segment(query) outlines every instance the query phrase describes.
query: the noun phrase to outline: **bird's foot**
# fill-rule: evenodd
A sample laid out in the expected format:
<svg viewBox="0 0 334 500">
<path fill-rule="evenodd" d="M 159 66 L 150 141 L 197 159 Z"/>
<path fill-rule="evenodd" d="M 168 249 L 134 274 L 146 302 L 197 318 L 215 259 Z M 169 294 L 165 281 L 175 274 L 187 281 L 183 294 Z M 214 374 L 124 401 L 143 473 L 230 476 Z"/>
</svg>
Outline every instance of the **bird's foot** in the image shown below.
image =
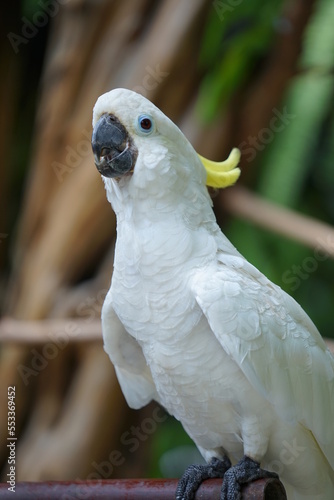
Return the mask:
<svg viewBox="0 0 334 500">
<path fill-rule="evenodd" d="M 207 479 L 214 478 L 223 478 L 226 471 L 231 467 L 231 462 L 225 455 L 222 460 L 215 458 L 212 459 L 209 464 L 203 465 L 190 465 L 185 471 L 178 484 L 176 492 L 176 500 L 194 500 L 196 492 L 202 482 Z"/>
<path fill-rule="evenodd" d="M 276 473 L 267 471 L 261 468 L 259 463 L 246 456 L 244 456 L 236 465 L 231 467 L 225 474 L 221 494 L 221 500 L 241 500 L 241 489 L 243 484 L 263 478 L 279 478 Z"/>
</svg>

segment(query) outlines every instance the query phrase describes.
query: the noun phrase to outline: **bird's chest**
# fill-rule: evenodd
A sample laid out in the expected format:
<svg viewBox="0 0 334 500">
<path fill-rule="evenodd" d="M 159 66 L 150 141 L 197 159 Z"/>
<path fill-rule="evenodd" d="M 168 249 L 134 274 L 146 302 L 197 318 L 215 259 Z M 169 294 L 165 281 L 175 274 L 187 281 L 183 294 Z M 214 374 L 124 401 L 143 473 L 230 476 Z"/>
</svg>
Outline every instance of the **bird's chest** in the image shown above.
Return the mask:
<svg viewBox="0 0 334 500">
<path fill-rule="evenodd" d="M 201 312 L 189 287 L 189 280 L 193 266 L 192 257 L 192 243 L 190 237 L 175 228 L 161 225 L 158 231 L 150 227 L 144 231 L 135 231 L 130 226 L 123 228 L 118 234 L 111 290 L 114 309 L 127 331 L 141 343 L 168 342 L 169 337 L 173 337 L 177 331 L 181 337 L 187 334 L 199 320 Z"/>
<path fill-rule="evenodd" d="M 179 338 L 177 329 L 173 341 L 163 344 L 154 342 L 143 346 L 143 351 L 151 371 L 160 402 L 168 412 L 181 421 L 186 430 L 199 446 L 209 449 L 223 444 L 233 452 L 238 452 L 240 445 L 240 424 L 236 416 L 239 396 L 244 397 L 244 378 L 238 367 L 222 348 L 211 331 L 205 316 L 201 315 L 200 319 L 187 335 Z M 225 432 L 226 436 L 222 437 Z"/>
<path fill-rule="evenodd" d="M 188 287 L 186 276 L 171 276 L 167 270 L 160 271 L 157 275 L 148 276 L 143 275 L 143 268 L 128 267 L 124 268 L 121 274 L 115 271 L 111 289 L 114 309 L 127 331 L 141 344 L 151 348 L 157 344 L 173 345 L 174 341 L 178 336 L 182 338 L 188 335 L 197 323 L 202 313 Z M 147 273 L 151 273 L 153 269 L 147 268 Z"/>
</svg>

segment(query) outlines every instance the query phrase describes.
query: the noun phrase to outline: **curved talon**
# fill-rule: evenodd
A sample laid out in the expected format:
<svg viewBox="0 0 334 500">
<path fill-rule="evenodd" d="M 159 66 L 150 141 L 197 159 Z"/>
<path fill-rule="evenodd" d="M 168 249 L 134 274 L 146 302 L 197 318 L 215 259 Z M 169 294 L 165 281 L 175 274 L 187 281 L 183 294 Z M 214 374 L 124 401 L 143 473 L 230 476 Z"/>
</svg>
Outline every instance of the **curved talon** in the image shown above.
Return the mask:
<svg viewBox="0 0 334 500">
<path fill-rule="evenodd" d="M 233 466 L 229 469 L 224 476 L 224 480 L 221 492 L 220 500 L 241 500 L 241 488 L 243 484 L 263 478 L 278 478 L 277 474 L 260 468 L 260 464 L 245 455 L 235 466 Z"/>
<path fill-rule="evenodd" d="M 179 481 L 176 492 L 176 500 L 192 500 L 195 498 L 196 492 L 202 482 L 207 479 L 214 478 L 223 478 L 225 473 L 231 466 L 230 460 L 225 456 L 222 460 L 215 458 L 212 459 L 209 464 L 203 465 L 190 465 L 186 470 Z"/>
</svg>

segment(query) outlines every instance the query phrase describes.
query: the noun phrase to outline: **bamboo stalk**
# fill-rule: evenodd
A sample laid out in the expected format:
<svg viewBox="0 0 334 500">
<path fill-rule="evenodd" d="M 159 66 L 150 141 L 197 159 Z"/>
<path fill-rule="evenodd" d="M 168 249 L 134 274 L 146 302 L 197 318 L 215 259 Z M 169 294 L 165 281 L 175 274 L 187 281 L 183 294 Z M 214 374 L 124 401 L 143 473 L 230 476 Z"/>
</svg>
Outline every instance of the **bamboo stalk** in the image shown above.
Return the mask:
<svg viewBox="0 0 334 500">
<path fill-rule="evenodd" d="M 66 480 L 80 477 L 85 479 L 94 469 L 92 463 L 105 457 L 118 446 L 120 433 L 128 408 L 120 390 L 112 365 L 101 347 L 96 344 L 81 349 L 80 365 L 73 375 L 67 382 L 68 389 L 61 403 L 61 407 L 57 417 L 50 426 L 46 413 L 36 414 L 36 404 L 31 418 L 30 427 L 22 438 L 18 439 L 17 462 L 18 480 L 31 480 L 36 481 L 55 480 L 60 477 Z M 59 358 L 64 355 L 65 351 L 59 354 Z M 51 385 L 49 380 L 45 383 Z M 46 372 L 42 374 L 45 378 Z M 47 393 L 43 395 L 47 398 Z"/>
</svg>

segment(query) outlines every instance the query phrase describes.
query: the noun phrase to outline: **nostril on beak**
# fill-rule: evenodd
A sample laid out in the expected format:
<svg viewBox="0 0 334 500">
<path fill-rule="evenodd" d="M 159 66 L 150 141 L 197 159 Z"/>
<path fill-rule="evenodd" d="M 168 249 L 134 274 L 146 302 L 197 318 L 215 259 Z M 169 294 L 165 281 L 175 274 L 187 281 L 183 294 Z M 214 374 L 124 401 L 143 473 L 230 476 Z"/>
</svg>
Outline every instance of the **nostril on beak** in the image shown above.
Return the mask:
<svg viewBox="0 0 334 500">
<path fill-rule="evenodd" d="M 111 149 L 107 147 L 103 147 L 101 150 L 100 157 L 103 157 L 109 155 L 111 153 Z"/>
</svg>

